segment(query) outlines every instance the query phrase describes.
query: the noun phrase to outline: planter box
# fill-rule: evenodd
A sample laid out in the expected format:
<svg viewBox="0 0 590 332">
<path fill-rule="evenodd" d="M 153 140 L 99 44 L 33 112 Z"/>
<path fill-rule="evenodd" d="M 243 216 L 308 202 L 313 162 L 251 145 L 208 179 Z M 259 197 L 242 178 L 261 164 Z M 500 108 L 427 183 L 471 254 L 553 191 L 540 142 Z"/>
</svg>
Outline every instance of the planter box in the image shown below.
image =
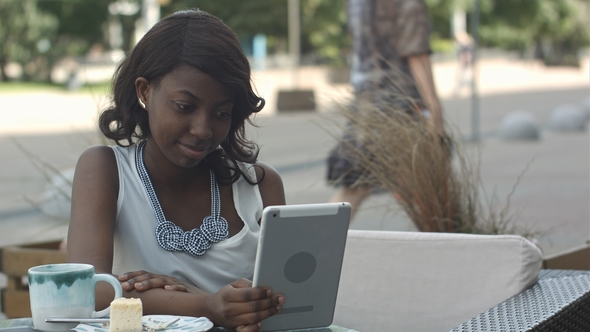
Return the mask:
<svg viewBox="0 0 590 332">
<path fill-rule="evenodd" d="M 546 269 L 571 270 L 590 270 L 590 244 L 580 247 L 555 255 L 544 258 L 543 263 L 543 268 Z"/>
<path fill-rule="evenodd" d="M 332 68 L 329 68 L 327 75 L 328 81 L 333 84 L 346 84 L 350 83 L 350 67 L 336 67 Z"/>
<path fill-rule="evenodd" d="M 9 247 L 2 249 L 0 257 L 0 272 L 7 274 L 7 288 L 2 291 L 2 308 L 8 318 L 31 317 L 28 287 L 26 280 L 28 269 L 34 266 L 55 263 L 66 263 L 66 253 L 58 250 L 59 246 L 59 242 L 51 242 L 40 244 L 16 247 Z"/>
<path fill-rule="evenodd" d="M 278 95 L 277 110 L 281 112 L 282 111 L 313 111 L 316 107 L 314 94 L 314 90 L 279 90 Z"/>
</svg>

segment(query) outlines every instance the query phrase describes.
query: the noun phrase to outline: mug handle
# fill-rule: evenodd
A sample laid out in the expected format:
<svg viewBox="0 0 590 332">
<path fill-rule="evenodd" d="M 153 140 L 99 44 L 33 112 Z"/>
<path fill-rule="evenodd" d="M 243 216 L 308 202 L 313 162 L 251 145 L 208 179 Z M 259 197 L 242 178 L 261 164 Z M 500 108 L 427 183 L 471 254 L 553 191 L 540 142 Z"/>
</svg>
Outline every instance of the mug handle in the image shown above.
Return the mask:
<svg viewBox="0 0 590 332">
<path fill-rule="evenodd" d="M 114 276 L 107 274 L 95 274 L 92 278 L 93 283 L 95 287 L 98 281 L 103 281 L 107 282 L 113 286 L 115 293 L 114 299 L 122 297 L 122 287 L 119 281 Z M 92 318 L 104 317 L 110 314 L 110 305 L 108 307 L 102 310 L 97 312 L 93 310 Z"/>
</svg>

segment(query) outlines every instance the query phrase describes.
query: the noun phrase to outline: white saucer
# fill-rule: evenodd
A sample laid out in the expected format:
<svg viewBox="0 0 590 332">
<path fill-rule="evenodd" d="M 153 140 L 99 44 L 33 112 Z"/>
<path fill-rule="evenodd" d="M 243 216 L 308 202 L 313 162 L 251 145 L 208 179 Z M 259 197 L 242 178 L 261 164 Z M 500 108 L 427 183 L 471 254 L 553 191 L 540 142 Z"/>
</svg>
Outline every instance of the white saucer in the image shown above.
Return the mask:
<svg viewBox="0 0 590 332">
<path fill-rule="evenodd" d="M 144 332 L 145 330 L 145 325 L 152 326 L 157 326 L 160 324 L 165 324 L 171 321 L 179 320 L 169 326 L 164 330 L 147 330 L 149 331 L 184 332 L 188 331 L 193 332 L 205 332 L 212 328 L 214 325 L 210 320 L 205 317 L 176 316 L 174 315 L 145 315 L 142 319 L 144 326 Z M 73 329 L 74 331 L 83 332 L 109 332 L 109 328 L 108 324 L 94 323 L 90 324 L 80 324 Z"/>
</svg>

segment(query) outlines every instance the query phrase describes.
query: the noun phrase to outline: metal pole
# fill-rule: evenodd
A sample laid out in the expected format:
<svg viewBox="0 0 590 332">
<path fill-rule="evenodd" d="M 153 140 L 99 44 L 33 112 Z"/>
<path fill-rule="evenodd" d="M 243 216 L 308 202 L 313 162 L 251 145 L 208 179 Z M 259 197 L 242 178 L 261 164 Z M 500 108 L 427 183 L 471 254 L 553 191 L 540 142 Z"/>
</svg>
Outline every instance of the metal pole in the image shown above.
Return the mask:
<svg viewBox="0 0 590 332">
<path fill-rule="evenodd" d="M 291 57 L 293 69 L 293 87 L 296 88 L 298 87 L 298 68 L 300 60 L 300 25 L 299 0 L 288 0 L 288 23 L 289 45 L 289 52 Z"/>
<path fill-rule="evenodd" d="M 471 15 L 471 34 L 473 39 L 472 60 L 471 64 L 472 68 L 471 90 L 472 94 L 471 98 L 472 104 L 472 110 L 471 123 L 472 131 L 471 140 L 474 142 L 479 142 L 481 138 L 480 131 L 480 108 L 477 83 L 478 79 L 477 72 L 477 53 L 479 46 L 479 34 L 478 32 L 480 16 L 480 0 L 474 0 L 474 6 Z"/>
</svg>

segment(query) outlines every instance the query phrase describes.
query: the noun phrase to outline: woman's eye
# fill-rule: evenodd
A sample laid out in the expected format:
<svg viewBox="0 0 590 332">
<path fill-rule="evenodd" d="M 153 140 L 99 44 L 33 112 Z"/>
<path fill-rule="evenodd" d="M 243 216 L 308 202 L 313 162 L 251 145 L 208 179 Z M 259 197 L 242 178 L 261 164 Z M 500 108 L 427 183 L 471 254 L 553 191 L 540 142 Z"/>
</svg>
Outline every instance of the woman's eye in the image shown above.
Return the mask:
<svg viewBox="0 0 590 332">
<path fill-rule="evenodd" d="M 188 104 L 176 103 L 177 107 L 182 111 L 185 112 L 189 112 L 193 110 L 193 106 Z"/>
<path fill-rule="evenodd" d="M 232 116 L 232 112 L 230 111 L 218 110 L 220 111 L 216 111 L 215 114 L 218 118 L 223 119 L 227 119 L 231 117 Z"/>
</svg>

